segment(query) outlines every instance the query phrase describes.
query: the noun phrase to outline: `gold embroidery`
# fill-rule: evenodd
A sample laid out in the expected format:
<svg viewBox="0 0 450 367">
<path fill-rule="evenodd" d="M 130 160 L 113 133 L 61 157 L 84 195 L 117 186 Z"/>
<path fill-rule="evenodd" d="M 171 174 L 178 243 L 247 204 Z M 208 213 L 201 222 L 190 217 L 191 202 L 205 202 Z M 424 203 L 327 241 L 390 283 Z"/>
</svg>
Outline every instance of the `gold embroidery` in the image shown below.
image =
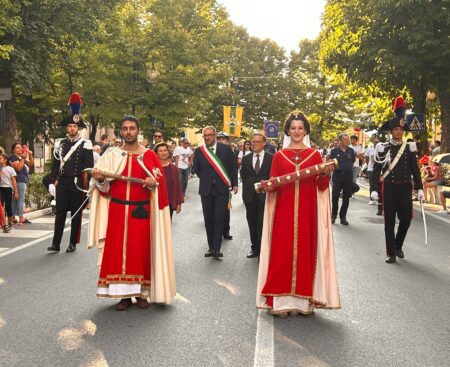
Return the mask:
<svg viewBox="0 0 450 367">
<path fill-rule="evenodd" d="M 299 199 L 299 191 L 300 187 L 298 179 L 295 182 L 295 186 L 294 209 L 294 231 L 293 246 L 294 244 L 293 253 L 293 261 L 292 282 L 292 286 L 291 291 L 295 294 L 296 286 L 297 263 L 298 243 L 298 221 Z M 296 170 L 299 170 L 299 165 L 296 165 Z"/>
<path fill-rule="evenodd" d="M 125 221 L 124 226 L 123 247 L 122 272 L 122 274 L 126 274 L 126 256 L 127 246 L 128 228 L 128 224 L 129 220 L 128 216 L 129 212 L 129 205 L 125 205 Z M 128 159 L 128 170 L 127 175 L 131 177 L 132 163 L 132 156 L 133 155 L 129 154 Z M 127 182 L 126 194 L 126 198 L 125 200 L 129 201 L 130 199 L 130 195 L 131 183 Z"/>
</svg>

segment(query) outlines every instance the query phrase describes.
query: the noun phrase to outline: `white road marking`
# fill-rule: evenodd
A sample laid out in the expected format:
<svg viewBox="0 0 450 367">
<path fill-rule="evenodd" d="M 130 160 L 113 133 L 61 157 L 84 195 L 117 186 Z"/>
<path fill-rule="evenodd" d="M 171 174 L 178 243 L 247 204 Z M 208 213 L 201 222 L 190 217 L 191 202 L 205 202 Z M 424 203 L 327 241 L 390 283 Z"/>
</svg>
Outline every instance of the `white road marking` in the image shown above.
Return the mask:
<svg viewBox="0 0 450 367">
<path fill-rule="evenodd" d="M 10 249 L 7 247 L 0 247 L 0 252 L 2 252 Z"/>
<path fill-rule="evenodd" d="M 16 252 L 34 245 L 53 237 L 53 232 L 48 234 L 29 242 L 19 246 L 10 249 L 6 251 L 0 253 L 0 258 L 1 258 Z M 71 227 L 64 228 L 64 232 L 69 231 Z M 82 225 L 86 224 L 89 220 L 83 220 Z M 36 233 L 36 231 L 35 231 L 31 231 L 29 232 Z"/>
<path fill-rule="evenodd" d="M 191 302 L 187 299 L 178 293 L 177 292 L 174 298 L 176 300 L 178 300 L 184 303 L 191 304 Z"/>
<path fill-rule="evenodd" d="M 255 346 L 254 363 L 254 367 L 274 367 L 274 334 L 273 317 L 266 312 L 268 311 L 258 310 L 257 326 L 256 335 Z"/>
<path fill-rule="evenodd" d="M 10 238 L 34 238 L 43 236 L 54 232 L 51 230 L 33 230 L 17 229 L 17 227 L 16 227 L 6 235 Z"/>
</svg>

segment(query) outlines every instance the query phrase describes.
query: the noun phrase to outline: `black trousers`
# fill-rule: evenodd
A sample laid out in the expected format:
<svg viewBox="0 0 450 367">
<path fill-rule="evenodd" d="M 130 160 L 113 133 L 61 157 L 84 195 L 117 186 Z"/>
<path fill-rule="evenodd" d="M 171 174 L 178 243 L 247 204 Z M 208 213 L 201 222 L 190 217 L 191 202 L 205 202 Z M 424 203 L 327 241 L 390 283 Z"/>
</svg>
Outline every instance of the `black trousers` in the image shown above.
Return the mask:
<svg viewBox="0 0 450 367">
<path fill-rule="evenodd" d="M 395 256 L 396 250 L 402 248 L 412 217 L 412 187 L 411 183 L 394 184 L 385 182 L 382 189 L 383 197 L 383 203 L 385 227 L 386 250 L 388 256 Z M 396 235 L 395 232 L 395 221 L 397 215 L 399 222 Z"/>
<path fill-rule="evenodd" d="M 349 199 L 352 194 L 352 189 L 353 175 L 352 171 L 334 171 L 332 177 L 332 216 L 337 217 L 339 206 L 339 197 L 342 190 L 342 205 L 339 214 L 339 218 L 346 218 L 348 208 L 349 204 Z"/>
<path fill-rule="evenodd" d="M 230 233 L 230 209 L 227 207 L 225 219 L 224 230 L 223 235 L 229 235 Z"/>
<path fill-rule="evenodd" d="M 0 198 L 1 202 L 5 209 L 6 213 L 8 217 L 12 217 L 13 215 L 12 207 L 13 193 L 13 189 L 9 187 L 0 187 Z"/>
<path fill-rule="evenodd" d="M 68 210 L 73 216 L 80 207 L 83 201 L 84 193 L 77 189 L 74 182 L 74 177 L 66 176 L 61 176 L 56 187 L 56 210 L 54 230 L 53 245 L 59 247 L 62 239 L 65 222 Z M 76 244 L 80 242 L 82 215 L 82 210 L 80 210 L 71 222 L 70 244 Z M 78 177 L 78 185 L 83 188 L 81 177 Z"/>
<path fill-rule="evenodd" d="M 252 251 L 258 254 L 260 253 L 261 242 L 263 225 L 265 202 L 260 200 L 255 194 L 253 201 L 249 204 L 245 204 L 246 208 L 246 217 L 250 233 L 251 245 Z"/>
<path fill-rule="evenodd" d="M 218 252 L 220 251 L 225 224 L 227 207 L 229 198 L 229 193 L 222 194 L 218 192 L 215 185 L 213 185 L 209 194 L 205 196 L 201 196 L 202 207 L 208 244 L 210 250 Z"/>
</svg>

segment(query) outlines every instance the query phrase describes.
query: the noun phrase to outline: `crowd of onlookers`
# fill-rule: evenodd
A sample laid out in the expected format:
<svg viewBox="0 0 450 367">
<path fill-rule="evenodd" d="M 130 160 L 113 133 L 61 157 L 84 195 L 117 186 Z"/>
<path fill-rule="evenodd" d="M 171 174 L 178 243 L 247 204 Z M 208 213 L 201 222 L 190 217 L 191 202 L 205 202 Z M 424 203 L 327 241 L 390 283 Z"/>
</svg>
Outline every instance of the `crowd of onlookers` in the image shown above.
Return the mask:
<svg viewBox="0 0 450 367">
<path fill-rule="evenodd" d="M 0 147 L 0 222 L 3 232 L 8 233 L 14 225 L 23 225 L 31 222 L 24 217 L 25 196 L 29 179 L 29 170 L 34 164 L 33 153 L 28 149 L 26 145 L 22 145 L 14 142 L 8 155 L 4 149 Z"/>
</svg>

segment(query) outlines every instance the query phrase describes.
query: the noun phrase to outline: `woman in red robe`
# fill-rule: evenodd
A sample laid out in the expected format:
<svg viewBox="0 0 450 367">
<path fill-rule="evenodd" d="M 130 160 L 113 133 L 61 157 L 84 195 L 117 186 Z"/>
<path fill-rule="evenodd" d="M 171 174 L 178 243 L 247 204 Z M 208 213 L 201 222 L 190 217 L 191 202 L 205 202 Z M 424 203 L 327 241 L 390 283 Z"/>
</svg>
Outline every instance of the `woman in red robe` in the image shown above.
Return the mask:
<svg viewBox="0 0 450 367">
<path fill-rule="evenodd" d="M 295 314 L 299 313 L 308 314 L 312 313 L 314 308 L 340 308 L 339 294 L 337 285 L 329 201 L 329 167 L 325 167 L 319 176 L 311 177 L 282 186 L 267 195 L 257 291 L 257 308 L 268 308 L 272 314 L 287 317 L 288 313 Z M 322 163 L 322 159 L 319 152 L 305 145 L 302 139 L 311 132 L 309 123 L 302 111 L 293 111 L 285 121 L 284 133 L 291 139 L 289 146 L 277 152 L 272 161 L 271 178 L 290 173 Z"/>
</svg>

